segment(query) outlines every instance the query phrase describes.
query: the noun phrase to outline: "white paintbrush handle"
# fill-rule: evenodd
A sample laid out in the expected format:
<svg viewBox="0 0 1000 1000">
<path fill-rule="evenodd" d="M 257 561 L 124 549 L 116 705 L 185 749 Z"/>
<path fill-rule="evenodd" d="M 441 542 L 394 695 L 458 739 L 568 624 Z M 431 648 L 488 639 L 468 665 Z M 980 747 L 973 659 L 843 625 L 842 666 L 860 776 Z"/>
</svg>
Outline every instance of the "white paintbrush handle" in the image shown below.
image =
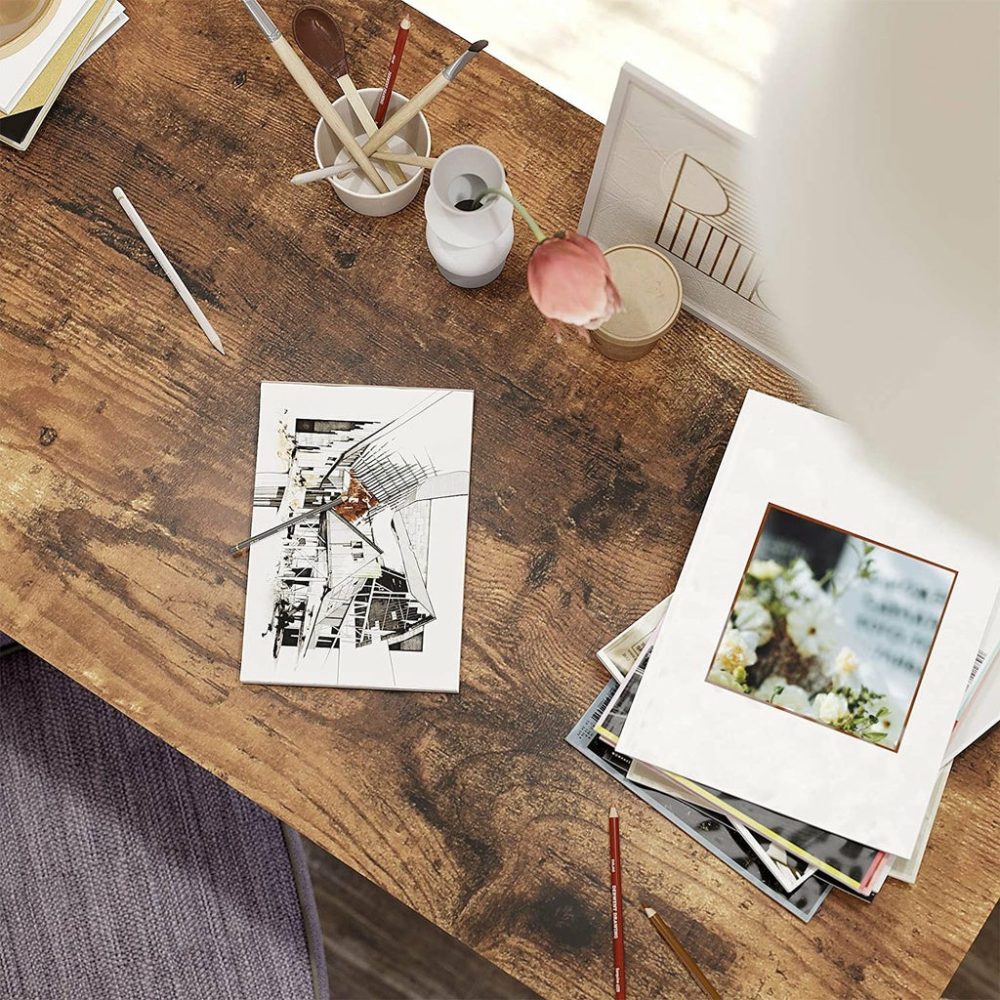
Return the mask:
<svg viewBox="0 0 1000 1000">
<path fill-rule="evenodd" d="M 343 163 L 321 168 L 297 174 L 291 179 L 291 183 L 298 185 L 303 185 L 333 177 L 343 176 L 357 169 L 357 165 L 353 163 Z M 372 154 L 372 159 L 388 162 L 417 166 L 423 168 L 432 168 L 436 161 L 436 157 L 426 157 L 413 154 L 393 153 L 379 151 Z"/>
<path fill-rule="evenodd" d="M 279 36 L 271 41 L 272 46 L 290 74 L 319 113 L 348 153 L 379 192 L 385 193 L 389 190 L 382 177 L 371 162 L 367 154 L 362 150 L 346 125 L 333 108 L 329 100 L 311 73 L 283 36 Z"/>
<path fill-rule="evenodd" d="M 392 137 L 410 121 L 451 82 L 443 72 L 435 77 L 411 99 L 405 103 L 383 123 L 381 127 L 369 138 L 362 148 L 364 154 L 369 155 L 382 147 L 388 139 Z"/>
<path fill-rule="evenodd" d="M 349 75 L 345 74 L 336 79 L 347 100 L 363 128 L 367 136 L 371 136 L 377 131 L 378 127 Z M 397 164 L 390 161 L 386 168 L 392 180 L 397 184 L 406 183 L 406 176 Z"/>
</svg>

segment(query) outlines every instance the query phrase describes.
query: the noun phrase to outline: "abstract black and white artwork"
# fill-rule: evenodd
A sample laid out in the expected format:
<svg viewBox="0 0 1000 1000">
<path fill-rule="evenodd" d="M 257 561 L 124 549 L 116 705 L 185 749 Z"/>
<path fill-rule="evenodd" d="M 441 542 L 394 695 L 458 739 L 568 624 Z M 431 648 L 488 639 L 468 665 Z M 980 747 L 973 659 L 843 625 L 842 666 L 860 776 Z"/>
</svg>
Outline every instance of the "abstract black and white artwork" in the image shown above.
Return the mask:
<svg viewBox="0 0 1000 1000">
<path fill-rule="evenodd" d="M 316 507 L 317 513 L 255 543 L 250 551 L 241 676 L 243 682 L 445 691 L 458 691 L 471 450 L 473 395 L 472 391 L 262 382 L 252 526 L 254 535 Z"/>
</svg>

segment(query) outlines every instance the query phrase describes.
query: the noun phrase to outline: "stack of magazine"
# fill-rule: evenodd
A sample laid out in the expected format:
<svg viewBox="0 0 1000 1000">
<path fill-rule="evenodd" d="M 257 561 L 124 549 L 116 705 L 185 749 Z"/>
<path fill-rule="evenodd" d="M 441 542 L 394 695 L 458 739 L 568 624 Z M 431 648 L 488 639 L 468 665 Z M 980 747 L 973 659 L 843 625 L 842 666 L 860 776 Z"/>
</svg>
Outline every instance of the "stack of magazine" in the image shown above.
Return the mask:
<svg viewBox="0 0 1000 1000">
<path fill-rule="evenodd" d="M 998 720 L 1000 554 L 924 507 L 868 462 L 844 426 L 829 417 L 753 392 L 744 404 L 675 591 L 597 653 L 611 678 L 567 739 L 571 744 L 784 908 L 809 921 L 833 887 L 871 902 L 888 877 L 914 882 L 954 757 Z"/>
<path fill-rule="evenodd" d="M 124 6 L 117 0 L 4 0 L 0 5 L 0 142 L 20 150 L 27 149 L 69 77 L 128 20 Z"/>
</svg>

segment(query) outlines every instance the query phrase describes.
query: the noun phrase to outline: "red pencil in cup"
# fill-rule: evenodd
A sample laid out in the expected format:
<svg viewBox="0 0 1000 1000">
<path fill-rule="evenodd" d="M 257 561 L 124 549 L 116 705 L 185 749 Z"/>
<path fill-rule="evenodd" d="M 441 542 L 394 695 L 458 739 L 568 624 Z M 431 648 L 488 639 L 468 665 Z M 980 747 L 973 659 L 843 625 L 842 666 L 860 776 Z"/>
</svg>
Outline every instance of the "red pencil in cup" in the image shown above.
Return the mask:
<svg viewBox="0 0 1000 1000">
<path fill-rule="evenodd" d="M 390 101 L 403 52 L 407 40 L 410 27 L 410 20 L 405 16 L 400 24 L 387 71 L 386 77 L 374 117 L 377 126 L 381 126 L 384 121 Z"/>
<path fill-rule="evenodd" d="M 610 878 L 611 893 L 614 972 L 614 992 L 615 1000 L 626 1000 L 625 977 L 624 935 L 621 876 L 621 861 L 618 811 L 612 806 L 609 811 L 608 830 L 609 834 Z"/>
</svg>

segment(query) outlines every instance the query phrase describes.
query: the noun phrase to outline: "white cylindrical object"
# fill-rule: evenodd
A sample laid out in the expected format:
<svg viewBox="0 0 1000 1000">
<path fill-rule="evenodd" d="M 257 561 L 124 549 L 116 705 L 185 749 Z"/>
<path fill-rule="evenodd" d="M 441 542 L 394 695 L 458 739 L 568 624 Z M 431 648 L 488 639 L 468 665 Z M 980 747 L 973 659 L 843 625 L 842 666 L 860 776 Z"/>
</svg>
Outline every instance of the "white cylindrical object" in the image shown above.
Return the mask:
<svg viewBox="0 0 1000 1000">
<path fill-rule="evenodd" d="M 345 176 L 332 176 L 327 179 L 339 198 L 347 207 L 360 214 L 378 217 L 390 215 L 403 209 L 416 197 L 423 177 L 423 167 L 403 164 L 402 169 L 407 178 L 405 183 L 397 185 L 386 193 L 377 192 L 360 170 L 348 170 Z M 414 153 L 422 157 L 430 155 L 431 133 L 425 116 L 421 113 L 413 118 L 398 134 L 389 139 L 385 151 L 395 153 Z M 340 166 L 349 167 L 352 161 L 322 118 L 315 129 L 314 150 L 319 167 Z M 342 116 L 348 127 L 363 138 L 364 130 L 347 98 L 342 96 L 333 103 L 334 110 Z M 370 111 L 374 109 L 381 94 L 381 88 L 363 88 L 357 92 Z M 401 107 L 408 99 L 396 91 L 390 99 L 390 109 Z M 372 160 L 378 170 L 388 173 L 385 161 Z"/>
<path fill-rule="evenodd" d="M 682 302 L 682 286 L 676 269 L 670 260 L 657 249 L 641 244 L 622 244 L 605 250 L 605 256 L 622 300 L 622 308 L 591 333 L 592 341 L 601 353 L 614 360 L 631 361 L 646 355 L 672 325 L 679 314 Z"/>
<path fill-rule="evenodd" d="M 503 197 L 487 197 L 484 204 L 474 210 L 470 210 L 472 204 L 488 189 L 508 191 L 502 163 L 488 150 L 474 145 L 459 145 L 440 155 L 432 170 L 425 199 L 426 235 L 429 250 L 443 276 L 452 283 L 462 287 L 480 287 L 495 279 L 501 273 L 513 242 L 513 205 Z"/>
</svg>

